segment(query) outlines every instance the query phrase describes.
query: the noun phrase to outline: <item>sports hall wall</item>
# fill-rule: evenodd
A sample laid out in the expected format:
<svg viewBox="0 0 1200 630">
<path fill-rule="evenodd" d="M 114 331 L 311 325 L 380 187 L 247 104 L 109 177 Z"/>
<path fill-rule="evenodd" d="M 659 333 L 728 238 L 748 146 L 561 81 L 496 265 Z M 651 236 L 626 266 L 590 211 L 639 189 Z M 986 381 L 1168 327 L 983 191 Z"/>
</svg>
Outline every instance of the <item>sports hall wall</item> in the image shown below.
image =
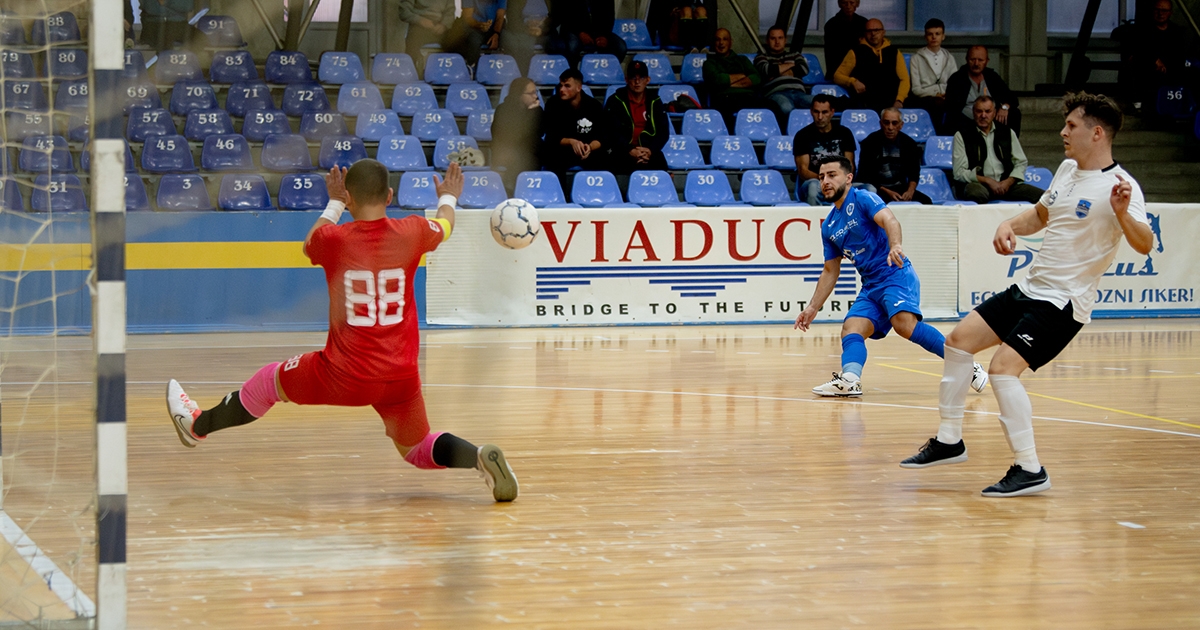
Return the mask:
<svg viewBox="0 0 1200 630">
<path fill-rule="evenodd" d="M 414 288 L 421 326 L 511 326 L 790 323 L 810 298 L 824 260 L 819 231 L 825 208 L 797 206 L 654 209 L 542 209 L 543 232 L 529 249 L 513 251 L 498 246 L 489 235 L 488 210 L 459 210 L 453 236 L 419 268 Z M 324 274 L 301 254 L 301 241 L 319 214 L 314 212 L 196 212 L 127 214 L 127 320 L 131 333 L 324 330 L 329 316 Z M 86 214 L 63 213 L 52 218 L 4 212 L 0 217 L 0 323 L 15 334 L 85 333 L 92 323 L 88 287 L 90 228 Z M 922 311 L 931 319 L 955 319 L 994 292 L 1023 277 L 1041 242 L 1041 234 L 1022 239 L 1014 256 L 995 255 L 991 241 L 996 224 L 1022 210 L 1014 205 L 969 206 L 895 206 L 904 231 L 904 247 L 922 281 Z M 1147 204 L 1156 240 L 1150 256 L 1140 256 L 1123 243 L 1097 294 L 1096 317 L 1199 316 L 1200 256 L 1191 236 L 1200 233 L 1200 204 Z M 840 321 L 859 287 L 850 263 L 844 263 L 839 281 L 819 320 Z"/>
</svg>

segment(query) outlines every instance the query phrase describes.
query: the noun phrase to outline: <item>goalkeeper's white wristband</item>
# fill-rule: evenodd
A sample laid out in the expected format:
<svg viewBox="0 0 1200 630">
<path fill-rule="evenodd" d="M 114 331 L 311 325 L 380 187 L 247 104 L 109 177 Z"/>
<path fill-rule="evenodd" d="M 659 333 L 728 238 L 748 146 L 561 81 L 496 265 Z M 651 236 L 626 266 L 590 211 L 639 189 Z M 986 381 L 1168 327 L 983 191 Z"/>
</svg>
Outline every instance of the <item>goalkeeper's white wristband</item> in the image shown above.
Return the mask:
<svg viewBox="0 0 1200 630">
<path fill-rule="evenodd" d="M 330 199 L 325 209 L 321 214 L 321 218 L 325 219 L 335 224 L 339 222 L 340 218 L 346 207 L 344 203 L 338 200 Z"/>
<path fill-rule="evenodd" d="M 437 207 L 439 208 L 444 205 L 449 205 L 452 209 L 456 207 L 457 203 L 457 198 L 453 195 L 448 194 L 444 194 L 439 197 Z"/>
</svg>

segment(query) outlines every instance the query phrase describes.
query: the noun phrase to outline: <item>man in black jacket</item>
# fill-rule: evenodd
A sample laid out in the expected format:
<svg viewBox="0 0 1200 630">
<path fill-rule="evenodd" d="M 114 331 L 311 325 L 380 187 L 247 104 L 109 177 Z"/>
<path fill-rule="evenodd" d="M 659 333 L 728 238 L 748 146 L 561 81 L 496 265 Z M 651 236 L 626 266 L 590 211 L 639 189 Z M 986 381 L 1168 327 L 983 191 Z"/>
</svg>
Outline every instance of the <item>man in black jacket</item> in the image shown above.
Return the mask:
<svg viewBox="0 0 1200 630">
<path fill-rule="evenodd" d="M 542 121 L 542 131 L 544 136 L 542 166 L 556 173 L 563 182 L 565 189 L 568 185 L 564 176 L 567 170 L 577 166 L 585 170 L 606 170 L 609 165 L 608 155 L 612 136 L 610 123 L 602 105 L 595 99 L 582 92 L 582 75 L 577 69 L 568 69 L 561 74 L 557 97 L 549 100 Z"/>
<path fill-rule="evenodd" d="M 995 120 L 1020 135 L 1021 116 L 1018 106 L 1018 98 L 996 72 L 987 67 L 989 57 L 987 48 L 983 46 L 972 46 L 968 51 L 966 64 L 948 78 L 945 102 L 946 116 L 942 131 L 943 135 L 950 135 L 962 129 L 973 129 L 975 125 L 973 106 L 978 96 L 990 96 L 996 103 L 997 108 Z"/>
<path fill-rule="evenodd" d="M 964 128 L 955 134 L 952 152 L 953 178 L 958 199 L 982 204 L 998 200 L 1038 203 L 1044 190 L 1024 182 L 1028 161 L 1015 133 L 1004 125 L 995 121 L 996 104 L 992 97 L 984 95 L 977 98 L 973 106 L 974 121 L 970 128 Z"/>
<path fill-rule="evenodd" d="M 868 135 L 860 144 L 860 161 L 856 176 L 859 181 L 873 185 L 881 198 L 886 202 L 905 202 L 912 201 L 932 206 L 931 198 L 916 190 L 919 180 L 922 155 L 917 143 L 909 136 L 902 132 L 903 123 L 899 109 L 889 108 L 882 111 L 880 119 L 880 129 Z"/>
<path fill-rule="evenodd" d="M 611 166 L 615 173 L 630 173 L 636 170 L 667 170 L 667 164 L 662 152 L 670 132 L 669 122 L 664 105 L 656 94 L 650 94 L 646 89 L 649 82 L 648 68 L 642 61 L 633 61 L 629 65 L 626 75 L 626 87 L 617 90 L 608 100 L 605 107 L 613 127 Z"/>
</svg>

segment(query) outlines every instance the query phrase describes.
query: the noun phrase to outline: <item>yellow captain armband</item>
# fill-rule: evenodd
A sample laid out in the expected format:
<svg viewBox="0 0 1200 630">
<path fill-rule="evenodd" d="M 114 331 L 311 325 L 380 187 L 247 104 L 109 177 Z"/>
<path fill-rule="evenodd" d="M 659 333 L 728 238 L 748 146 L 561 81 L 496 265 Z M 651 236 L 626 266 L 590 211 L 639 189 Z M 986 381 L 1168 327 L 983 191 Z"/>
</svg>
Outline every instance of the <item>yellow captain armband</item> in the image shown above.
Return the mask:
<svg viewBox="0 0 1200 630">
<path fill-rule="evenodd" d="M 443 242 L 449 239 L 452 231 L 451 223 L 447 220 L 442 218 L 436 218 L 431 220 L 442 226 L 443 232 Z"/>
</svg>

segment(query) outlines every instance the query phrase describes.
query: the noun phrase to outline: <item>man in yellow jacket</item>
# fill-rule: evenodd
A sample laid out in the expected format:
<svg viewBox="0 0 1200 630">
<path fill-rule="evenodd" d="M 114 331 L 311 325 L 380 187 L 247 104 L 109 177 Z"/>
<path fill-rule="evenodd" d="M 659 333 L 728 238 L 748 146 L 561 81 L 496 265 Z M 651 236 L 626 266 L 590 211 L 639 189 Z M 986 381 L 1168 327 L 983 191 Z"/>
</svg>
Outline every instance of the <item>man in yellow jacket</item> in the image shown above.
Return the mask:
<svg viewBox="0 0 1200 630">
<path fill-rule="evenodd" d="M 834 82 L 847 89 L 850 94 L 851 107 L 870 109 L 876 111 L 891 107 L 903 108 L 903 102 L 908 96 L 910 88 L 910 79 L 901 51 L 887 39 L 883 24 L 878 18 L 867 21 L 864 38 L 847 53 L 834 75 Z"/>
</svg>

